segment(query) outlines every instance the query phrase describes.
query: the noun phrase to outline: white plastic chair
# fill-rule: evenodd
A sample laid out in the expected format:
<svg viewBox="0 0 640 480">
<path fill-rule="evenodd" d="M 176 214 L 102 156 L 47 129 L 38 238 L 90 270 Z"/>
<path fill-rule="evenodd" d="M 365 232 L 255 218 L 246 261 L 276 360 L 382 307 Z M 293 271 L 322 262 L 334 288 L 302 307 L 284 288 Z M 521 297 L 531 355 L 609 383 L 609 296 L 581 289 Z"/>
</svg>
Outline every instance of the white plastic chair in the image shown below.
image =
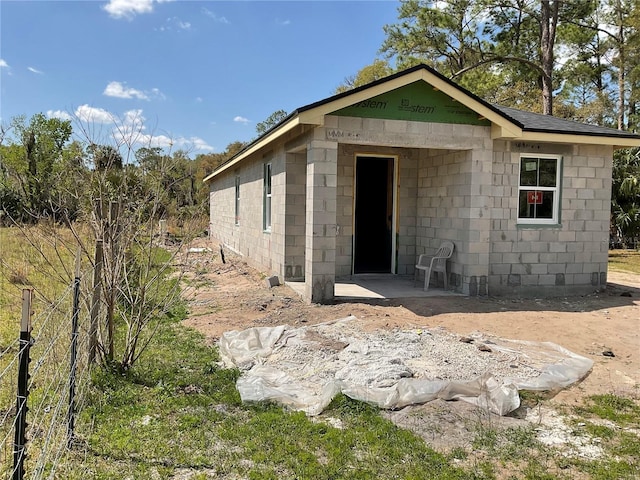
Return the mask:
<svg viewBox="0 0 640 480">
<path fill-rule="evenodd" d="M 444 241 L 433 256 L 421 254 L 415 267 L 414 283 L 417 282 L 420 271 L 424 271 L 425 280 L 424 281 L 424 291 L 427 291 L 429 286 L 430 278 L 432 272 L 441 272 L 444 276 L 444 286 L 445 290 L 448 289 L 447 260 L 451 257 L 454 249 L 454 244 L 450 241 Z"/>
</svg>

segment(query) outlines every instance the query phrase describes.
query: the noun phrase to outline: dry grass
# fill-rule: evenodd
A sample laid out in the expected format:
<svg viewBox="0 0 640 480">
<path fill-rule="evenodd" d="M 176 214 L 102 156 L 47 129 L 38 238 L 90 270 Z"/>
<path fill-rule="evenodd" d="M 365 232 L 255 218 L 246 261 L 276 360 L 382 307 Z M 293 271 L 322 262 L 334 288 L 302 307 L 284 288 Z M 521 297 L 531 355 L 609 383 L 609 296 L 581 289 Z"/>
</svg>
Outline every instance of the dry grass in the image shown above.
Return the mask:
<svg viewBox="0 0 640 480">
<path fill-rule="evenodd" d="M 634 250 L 609 250 L 609 267 L 611 270 L 628 272 L 640 274 L 640 251 Z"/>
</svg>

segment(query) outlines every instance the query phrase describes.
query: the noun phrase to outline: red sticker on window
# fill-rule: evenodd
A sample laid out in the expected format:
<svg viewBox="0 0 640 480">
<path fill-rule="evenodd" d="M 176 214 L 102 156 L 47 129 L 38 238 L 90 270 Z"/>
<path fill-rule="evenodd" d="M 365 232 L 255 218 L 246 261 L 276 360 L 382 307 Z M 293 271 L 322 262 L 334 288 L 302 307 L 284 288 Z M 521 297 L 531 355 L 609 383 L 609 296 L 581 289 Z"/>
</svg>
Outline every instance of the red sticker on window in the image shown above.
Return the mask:
<svg viewBox="0 0 640 480">
<path fill-rule="evenodd" d="M 543 202 L 543 192 L 539 191 L 528 191 L 527 194 L 527 203 L 530 204 L 542 204 Z"/>
</svg>

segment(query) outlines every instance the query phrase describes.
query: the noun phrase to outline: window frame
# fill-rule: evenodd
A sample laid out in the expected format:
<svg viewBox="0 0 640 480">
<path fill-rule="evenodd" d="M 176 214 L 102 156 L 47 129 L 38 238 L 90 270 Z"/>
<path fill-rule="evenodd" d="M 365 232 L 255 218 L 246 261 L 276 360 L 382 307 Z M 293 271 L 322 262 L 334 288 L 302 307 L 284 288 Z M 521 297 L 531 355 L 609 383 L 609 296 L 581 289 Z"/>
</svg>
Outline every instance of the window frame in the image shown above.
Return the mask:
<svg viewBox="0 0 640 480">
<path fill-rule="evenodd" d="M 236 175 L 235 178 L 235 225 L 238 226 L 240 225 L 240 186 L 241 184 L 239 175 Z"/>
<path fill-rule="evenodd" d="M 263 165 L 263 232 L 271 232 L 272 224 L 272 162 L 268 162 Z"/>
<path fill-rule="evenodd" d="M 527 226 L 551 226 L 560 224 L 561 187 L 562 175 L 562 156 L 536 153 L 523 153 L 519 155 L 518 168 L 517 212 L 517 224 Z M 552 218 L 534 218 L 520 217 L 520 197 L 522 191 L 533 191 L 541 192 L 553 192 L 552 214 Z M 540 186 L 540 165 L 538 162 L 537 170 L 537 185 L 533 186 L 529 185 L 522 185 L 522 167 L 524 159 L 547 160 L 556 160 L 556 169 L 555 186 Z"/>
</svg>

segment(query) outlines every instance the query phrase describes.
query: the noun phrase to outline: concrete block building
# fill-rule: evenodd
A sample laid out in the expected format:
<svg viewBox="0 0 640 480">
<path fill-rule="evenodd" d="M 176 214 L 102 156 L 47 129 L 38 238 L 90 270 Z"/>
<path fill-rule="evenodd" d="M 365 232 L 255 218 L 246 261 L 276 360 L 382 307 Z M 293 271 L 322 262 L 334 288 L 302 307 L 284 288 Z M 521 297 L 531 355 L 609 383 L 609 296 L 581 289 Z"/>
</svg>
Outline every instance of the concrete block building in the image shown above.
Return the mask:
<svg viewBox="0 0 640 480">
<path fill-rule="evenodd" d="M 412 275 L 418 254 L 434 252 L 443 240 L 452 240 L 456 247 L 449 264 L 449 287 L 468 295 L 496 295 L 526 293 L 557 295 L 586 292 L 606 285 L 613 149 L 640 146 L 638 135 L 489 104 L 423 64 L 361 87 L 297 109 L 205 178 L 210 187 L 210 235 L 258 267 L 285 280 L 305 281 L 305 298 L 313 303 L 333 300 L 336 279 L 367 273 Z"/>
</svg>

